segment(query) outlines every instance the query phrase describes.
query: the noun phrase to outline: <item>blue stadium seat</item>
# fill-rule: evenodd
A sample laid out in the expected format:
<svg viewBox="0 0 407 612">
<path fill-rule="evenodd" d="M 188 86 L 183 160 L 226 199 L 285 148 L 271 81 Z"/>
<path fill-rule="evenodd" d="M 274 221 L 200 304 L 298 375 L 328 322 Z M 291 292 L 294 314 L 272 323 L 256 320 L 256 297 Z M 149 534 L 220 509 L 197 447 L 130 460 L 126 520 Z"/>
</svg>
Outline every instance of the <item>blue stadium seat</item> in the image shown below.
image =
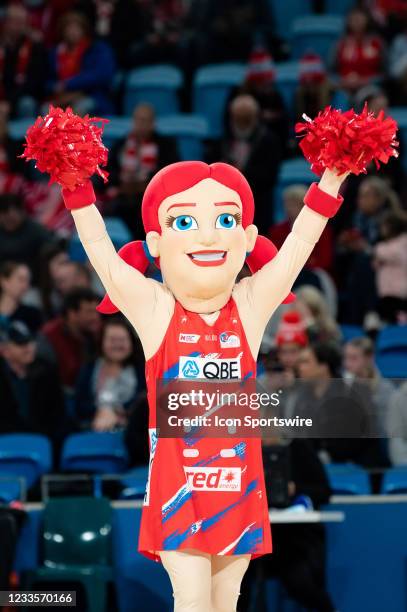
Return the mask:
<svg viewBox="0 0 407 612">
<path fill-rule="evenodd" d="M 16 477 L 12 475 L 8 477 L 4 474 L 0 474 L 0 504 L 8 504 L 13 501 L 17 500 L 21 500 L 23 496 L 21 481 Z"/>
<path fill-rule="evenodd" d="M 281 37 L 285 39 L 290 29 L 291 23 L 297 15 L 308 15 L 312 14 L 313 8 L 313 4 L 312 0 L 268 0 L 272 19 L 276 31 Z"/>
<path fill-rule="evenodd" d="M 193 90 L 193 105 L 194 113 L 204 115 L 208 122 L 209 136 L 216 137 L 222 136 L 225 107 L 229 95 L 232 88 L 240 85 L 243 81 L 245 76 L 246 68 L 245 64 L 235 63 L 225 63 L 223 64 L 203 66 L 197 70 L 194 77 Z"/>
<path fill-rule="evenodd" d="M 171 136 L 176 138 L 179 152 L 181 159 L 185 161 L 192 160 L 202 160 L 204 155 L 203 146 L 203 140 L 209 136 L 208 121 L 204 116 L 191 114 L 177 114 L 160 117 L 157 121 L 157 132 L 164 136 Z"/>
<path fill-rule="evenodd" d="M 11 120 L 8 124 L 8 131 L 9 135 L 12 140 L 24 140 L 27 129 L 32 125 L 34 121 L 33 118 L 26 118 L 22 119 Z"/>
<path fill-rule="evenodd" d="M 131 115 L 137 105 L 144 102 L 152 105 L 158 115 L 177 113 L 179 109 L 178 91 L 183 84 L 183 76 L 181 71 L 177 68 L 171 65 L 166 64 L 133 69 L 126 78 L 124 97 L 124 115 Z"/>
<path fill-rule="evenodd" d="M 123 436 L 121 432 L 103 433 L 88 432 L 70 435 L 66 440 L 63 447 L 61 458 L 61 469 L 64 471 L 77 472 L 108 473 L 112 474 L 116 473 L 120 473 L 126 469 L 128 460 L 127 453 L 123 441 Z"/>
<path fill-rule="evenodd" d="M 400 466 L 388 469 L 384 474 L 381 486 L 381 494 L 407 494 L 407 466 Z"/>
<path fill-rule="evenodd" d="M 343 18 L 337 15 L 316 15 L 314 16 L 298 17 L 292 24 L 291 31 L 292 54 L 294 58 L 299 58 L 305 53 L 309 51 L 313 51 L 328 61 L 332 52 L 333 46 L 342 34 L 344 25 Z"/>
<path fill-rule="evenodd" d="M 376 348 L 379 353 L 396 350 L 403 349 L 407 352 L 407 325 L 392 325 L 382 329 L 379 334 L 376 343 Z"/>
<path fill-rule="evenodd" d="M 393 118 L 397 121 L 400 134 L 402 140 L 404 145 L 404 151 L 402 159 L 401 159 L 404 170 L 407 172 L 407 107 L 390 107 L 387 114 Z"/>
<path fill-rule="evenodd" d="M 333 15 L 340 15 L 345 16 L 356 4 L 355 0 L 324 0 L 324 9 L 326 14 Z"/>
<path fill-rule="evenodd" d="M 148 472 L 148 466 L 140 466 L 126 473 L 120 481 L 124 488 L 120 495 L 120 499 L 143 499 L 146 487 Z"/>
<path fill-rule="evenodd" d="M 350 494 L 355 495 L 367 495 L 371 494 L 371 487 L 368 473 L 363 468 L 351 463 L 324 464 L 332 492 L 337 495 L 346 495 Z"/>
<path fill-rule="evenodd" d="M 358 337 L 362 337 L 366 335 L 362 327 L 354 325 L 350 325 L 344 324 L 340 326 L 340 328 L 342 335 L 343 342 L 348 342 L 348 341 Z"/>
<path fill-rule="evenodd" d="M 283 206 L 283 199 L 282 194 L 285 188 L 294 184 L 302 184 L 309 185 L 318 178 L 311 171 L 308 162 L 302 158 L 298 158 L 296 159 L 284 161 L 280 166 L 276 187 L 274 189 L 274 203 L 273 222 L 278 223 L 285 219 L 285 212 Z"/>
<path fill-rule="evenodd" d="M 41 475 L 50 471 L 52 466 L 52 458 L 51 445 L 49 441 L 45 436 L 34 434 L 4 434 L 0 436 L 0 474 L 5 476 L 14 475 L 20 477 L 25 478 L 27 488 L 30 488 L 38 479 Z"/>
<path fill-rule="evenodd" d="M 108 117 L 109 122 L 105 125 L 103 135 L 103 141 L 105 145 L 109 148 L 116 142 L 123 139 L 127 137 L 127 136 L 131 130 L 132 124 L 132 116 L 125 117 L 119 116 L 112 116 Z"/>
<path fill-rule="evenodd" d="M 275 84 L 277 89 L 283 98 L 288 111 L 294 118 L 295 110 L 295 96 L 299 81 L 299 63 L 296 61 L 279 62 L 275 66 L 276 70 L 275 75 Z"/>
<path fill-rule="evenodd" d="M 393 350 L 377 354 L 376 357 L 376 364 L 383 377 L 398 379 L 405 379 L 407 370 L 407 350 Z"/>
<path fill-rule="evenodd" d="M 117 251 L 118 250 L 132 240 L 130 231 L 121 219 L 114 217 L 106 217 L 105 220 L 107 231 Z M 87 261 L 87 257 L 79 238 L 77 232 L 74 232 L 69 243 L 69 256 L 72 261 L 84 262 Z"/>
</svg>

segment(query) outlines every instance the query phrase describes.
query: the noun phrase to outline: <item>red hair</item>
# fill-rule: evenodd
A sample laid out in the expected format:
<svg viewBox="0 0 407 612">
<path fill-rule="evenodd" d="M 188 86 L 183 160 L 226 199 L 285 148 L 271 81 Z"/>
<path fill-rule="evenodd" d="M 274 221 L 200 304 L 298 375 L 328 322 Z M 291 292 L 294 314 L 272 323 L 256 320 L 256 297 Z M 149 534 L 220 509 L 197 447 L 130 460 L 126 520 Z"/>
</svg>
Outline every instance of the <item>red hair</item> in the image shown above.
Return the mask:
<svg viewBox="0 0 407 612">
<path fill-rule="evenodd" d="M 147 186 L 142 200 L 142 215 L 143 225 L 146 232 L 155 231 L 161 234 L 161 229 L 158 217 L 158 211 L 161 204 L 166 198 L 191 188 L 203 180 L 211 178 L 235 191 L 239 194 L 242 204 L 242 226 L 245 228 L 253 223 L 254 211 L 254 198 L 249 184 L 241 172 L 234 167 L 224 163 L 216 163 L 209 165 L 200 161 L 185 161 L 168 165 L 155 174 Z M 119 254 L 127 263 L 144 273 L 152 259 L 149 255 L 145 244 L 141 241 L 134 241 L 121 248 Z M 247 263 L 252 273 L 258 270 L 276 255 L 277 249 L 269 240 L 262 236 L 258 236 L 255 247 L 247 259 Z M 106 314 L 111 314 L 118 311 L 107 294 L 98 307 L 99 311 Z M 290 294 L 285 301 L 291 301 L 295 298 Z M 154 261 L 159 265 L 158 259 Z"/>
</svg>

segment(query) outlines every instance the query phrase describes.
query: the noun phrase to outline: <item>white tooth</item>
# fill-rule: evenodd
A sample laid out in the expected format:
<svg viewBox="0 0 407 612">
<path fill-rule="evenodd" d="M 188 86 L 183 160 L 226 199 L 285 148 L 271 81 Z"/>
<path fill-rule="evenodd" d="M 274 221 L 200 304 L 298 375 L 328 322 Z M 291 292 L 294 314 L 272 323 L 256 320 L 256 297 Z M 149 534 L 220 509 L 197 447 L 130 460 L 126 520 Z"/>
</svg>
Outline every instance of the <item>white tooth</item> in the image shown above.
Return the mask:
<svg viewBox="0 0 407 612">
<path fill-rule="evenodd" d="M 192 254 L 192 258 L 201 261 L 217 261 L 223 258 L 224 254 L 224 252 L 220 252 L 222 253 L 210 253 Z"/>
</svg>

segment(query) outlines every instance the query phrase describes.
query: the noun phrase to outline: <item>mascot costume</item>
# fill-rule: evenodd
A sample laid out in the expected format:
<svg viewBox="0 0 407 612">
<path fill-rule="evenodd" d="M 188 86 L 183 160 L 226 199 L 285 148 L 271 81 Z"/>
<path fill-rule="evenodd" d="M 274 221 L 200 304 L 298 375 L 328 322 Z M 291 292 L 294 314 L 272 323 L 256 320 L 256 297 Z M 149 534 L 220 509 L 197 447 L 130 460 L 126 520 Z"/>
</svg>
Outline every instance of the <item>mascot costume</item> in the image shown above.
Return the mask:
<svg viewBox="0 0 407 612">
<path fill-rule="evenodd" d="M 144 348 L 149 406 L 150 465 L 142 516 L 138 551 L 164 565 L 172 583 L 176 612 L 233 612 L 236 608 L 241 581 L 251 558 L 272 552 L 272 544 L 259 438 L 201 438 L 191 445 L 181 438 L 160 438 L 156 430 L 156 380 L 188 378 L 186 364 L 192 355 L 197 379 L 205 378 L 205 363 L 215 361 L 226 378 L 255 378 L 257 356 L 265 327 L 280 303 L 293 300 L 290 290 L 329 220 L 343 203 L 338 191 L 347 174 L 364 172 L 371 161 L 386 163 L 396 152 L 396 124 L 392 119 L 373 115 L 365 108 L 361 114 L 326 109 L 312 121 L 308 117 L 295 128 L 302 137 L 300 147 L 321 180 L 310 187 L 301 210 L 280 252 L 253 226 L 254 204 L 251 188 L 242 174 L 233 167 L 219 162 L 211 165 L 198 161 L 179 162 L 161 169 L 147 185 L 142 204 L 142 217 L 147 241 L 129 243 L 117 254 L 106 231 L 104 221 L 96 206 L 91 177 L 96 172 L 106 181 L 106 175 L 100 167 L 107 162 L 107 151 L 101 141 L 104 120 L 74 115 L 71 110 L 52 109 L 29 129 L 23 157 L 36 160 L 37 169 L 50 173 L 51 181 L 60 183 L 65 206 L 71 211 L 81 242 L 107 293 L 98 309 L 104 313 L 123 312 L 136 331 Z M 163 283 L 147 278 L 144 274 L 151 260 L 161 269 Z M 246 260 L 252 275 L 235 282 Z"/>
</svg>

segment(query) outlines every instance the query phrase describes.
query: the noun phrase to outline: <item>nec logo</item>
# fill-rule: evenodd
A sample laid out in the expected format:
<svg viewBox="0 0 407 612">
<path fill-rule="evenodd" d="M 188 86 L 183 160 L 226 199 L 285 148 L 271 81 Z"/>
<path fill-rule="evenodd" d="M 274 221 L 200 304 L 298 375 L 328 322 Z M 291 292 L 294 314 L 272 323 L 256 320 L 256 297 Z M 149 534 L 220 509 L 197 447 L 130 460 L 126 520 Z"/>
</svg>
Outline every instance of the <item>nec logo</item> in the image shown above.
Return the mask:
<svg viewBox="0 0 407 612">
<path fill-rule="evenodd" d="M 220 467 L 216 468 L 204 467 L 188 467 L 184 466 L 184 470 L 187 482 L 191 490 L 208 491 L 241 491 L 241 468 L 237 467 L 232 468 Z"/>
<path fill-rule="evenodd" d="M 197 343 L 200 338 L 200 334 L 194 334 L 180 333 L 179 336 L 179 342 L 186 343 Z"/>
<path fill-rule="evenodd" d="M 220 359 L 196 357 L 194 358 L 183 356 L 179 357 L 179 379 L 230 379 L 239 380 L 241 377 L 241 371 L 240 358 Z"/>
</svg>

